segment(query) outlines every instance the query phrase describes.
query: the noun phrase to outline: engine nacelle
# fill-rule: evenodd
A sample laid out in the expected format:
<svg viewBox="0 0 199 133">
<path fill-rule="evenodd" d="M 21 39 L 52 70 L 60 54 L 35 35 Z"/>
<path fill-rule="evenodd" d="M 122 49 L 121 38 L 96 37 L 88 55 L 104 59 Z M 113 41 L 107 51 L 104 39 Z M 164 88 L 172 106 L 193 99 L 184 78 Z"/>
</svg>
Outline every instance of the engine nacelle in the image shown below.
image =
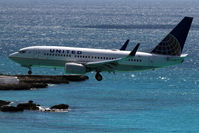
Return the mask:
<svg viewBox="0 0 199 133">
<path fill-rule="evenodd" d="M 65 70 L 67 73 L 80 74 L 85 74 L 86 72 L 86 67 L 84 65 L 76 63 L 66 63 L 65 66 Z"/>
</svg>

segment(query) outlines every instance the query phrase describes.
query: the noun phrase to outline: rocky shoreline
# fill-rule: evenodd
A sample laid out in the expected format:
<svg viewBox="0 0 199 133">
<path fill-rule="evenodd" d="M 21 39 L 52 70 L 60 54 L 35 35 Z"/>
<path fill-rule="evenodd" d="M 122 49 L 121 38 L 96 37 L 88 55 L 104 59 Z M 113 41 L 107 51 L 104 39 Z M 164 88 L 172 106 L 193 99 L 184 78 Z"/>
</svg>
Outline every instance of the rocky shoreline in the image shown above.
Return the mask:
<svg viewBox="0 0 199 133">
<path fill-rule="evenodd" d="M 67 84 L 72 81 L 73 82 L 75 82 L 84 81 L 88 79 L 88 76 L 80 75 L 0 75 L 0 90 L 29 90 L 35 88 L 44 88 L 48 87 L 48 84 L 60 84 L 62 83 Z"/>
<path fill-rule="evenodd" d="M 38 104 L 35 103 L 31 100 L 26 103 L 20 103 L 16 106 L 12 106 L 11 104 L 13 103 L 9 101 L 0 100 L 0 111 L 3 112 L 23 112 L 25 110 L 39 111 L 44 112 L 68 112 L 69 110 L 69 105 L 67 104 L 61 104 L 55 105 L 49 108 L 42 107 Z"/>
</svg>

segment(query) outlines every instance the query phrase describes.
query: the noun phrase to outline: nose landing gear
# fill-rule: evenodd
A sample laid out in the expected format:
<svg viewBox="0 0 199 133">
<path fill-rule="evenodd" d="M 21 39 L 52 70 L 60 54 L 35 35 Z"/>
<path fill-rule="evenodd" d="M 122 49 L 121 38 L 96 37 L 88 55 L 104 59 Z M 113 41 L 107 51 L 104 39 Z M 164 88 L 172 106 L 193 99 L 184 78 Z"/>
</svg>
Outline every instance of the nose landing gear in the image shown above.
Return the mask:
<svg viewBox="0 0 199 133">
<path fill-rule="evenodd" d="M 96 80 L 101 81 L 103 79 L 101 74 L 98 72 L 97 72 L 95 76 Z"/>
</svg>

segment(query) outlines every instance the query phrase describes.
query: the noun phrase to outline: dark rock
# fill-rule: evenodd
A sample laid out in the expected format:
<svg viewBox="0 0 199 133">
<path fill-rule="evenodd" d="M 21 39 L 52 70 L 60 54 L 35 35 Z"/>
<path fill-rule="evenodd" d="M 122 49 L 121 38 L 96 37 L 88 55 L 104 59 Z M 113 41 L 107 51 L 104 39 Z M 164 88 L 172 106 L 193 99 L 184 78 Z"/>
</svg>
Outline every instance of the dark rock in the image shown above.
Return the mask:
<svg viewBox="0 0 199 133">
<path fill-rule="evenodd" d="M 35 82 L 31 83 L 21 82 L 18 84 L 18 88 L 22 90 L 28 90 L 34 88 L 44 88 L 48 86 L 46 83 L 33 83 Z"/>
<path fill-rule="evenodd" d="M 21 82 L 36 83 L 34 82 L 41 83 L 49 83 L 56 84 L 65 83 L 69 83 L 69 81 L 83 81 L 88 79 L 88 76 L 80 75 L 16 75 Z"/>
<path fill-rule="evenodd" d="M 29 90 L 33 88 L 44 88 L 48 86 L 46 83 L 30 83 L 20 82 L 17 84 L 0 84 L 0 90 Z"/>
<path fill-rule="evenodd" d="M 82 81 L 87 80 L 90 78 L 88 76 L 82 75 L 63 75 L 62 79 L 63 78 L 64 78 L 70 81 Z"/>
<path fill-rule="evenodd" d="M 59 84 L 63 83 L 68 84 L 70 80 L 71 81 L 83 81 L 88 79 L 88 76 L 80 75 L 0 75 L 0 83 L 0 90 L 29 90 L 33 88 L 43 88 L 47 87 L 49 83 L 54 84 Z M 4 82 L 4 81 L 6 78 L 9 79 L 13 79 L 15 81 L 16 79 L 16 82 Z"/>
<path fill-rule="evenodd" d="M 31 84 L 31 88 L 45 88 L 49 85 L 46 83 L 31 83 L 30 86 Z"/>
<path fill-rule="evenodd" d="M 1 106 L 0 110 L 3 112 L 18 112 L 21 111 L 19 112 L 25 111 L 21 108 L 12 106 Z"/>
<path fill-rule="evenodd" d="M 10 104 L 12 102 L 0 100 L 0 107 L 6 105 Z"/>
<path fill-rule="evenodd" d="M 65 104 L 58 104 L 60 105 L 55 105 L 50 108 L 51 109 L 68 109 L 69 107 L 69 105 Z"/>
<path fill-rule="evenodd" d="M 32 83 L 44 83 L 59 84 L 64 83 L 68 84 L 69 83 L 68 79 L 65 78 L 64 79 L 62 75 L 16 75 L 21 82 Z"/>
<path fill-rule="evenodd" d="M 28 103 L 21 103 L 16 106 L 19 108 L 21 108 L 25 110 L 39 110 L 39 106 L 38 108 L 37 104 L 33 103 L 34 102 L 30 100 Z"/>
</svg>

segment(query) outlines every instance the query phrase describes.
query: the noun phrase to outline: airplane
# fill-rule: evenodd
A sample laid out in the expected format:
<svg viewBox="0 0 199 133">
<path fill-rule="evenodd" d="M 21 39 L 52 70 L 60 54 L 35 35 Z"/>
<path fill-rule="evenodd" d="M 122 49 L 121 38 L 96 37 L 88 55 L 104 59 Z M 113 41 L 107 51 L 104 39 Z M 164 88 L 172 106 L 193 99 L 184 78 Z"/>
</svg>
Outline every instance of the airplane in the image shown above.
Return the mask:
<svg viewBox="0 0 199 133">
<path fill-rule="evenodd" d="M 98 81 L 102 81 L 102 76 L 100 73 L 105 71 L 106 72 L 129 71 L 133 71 L 152 70 L 157 68 L 161 68 L 183 63 L 184 59 L 189 55 L 187 54 L 182 54 L 183 48 L 189 31 L 192 23 L 193 17 L 184 17 L 170 33 L 166 35 L 166 37 L 150 52 L 139 52 L 138 49 L 140 45 L 139 42 L 132 51 L 125 51 L 129 41 L 128 39 L 120 49 L 121 50 L 113 49 L 115 50 L 107 49 L 80 48 L 73 47 L 55 46 L 34 46 L 23 48 L 16 52 L 9 55 L 9 58 L 14 61 L 29 69 L 28 74 L 32 74 L 31 67 L 35 66 L 60 67 L 64 68 L 66 73 L 77 74 L 85 74 L 89 72 L 95 71 L 96 73 L 95 77 Z"/>
</svg>

